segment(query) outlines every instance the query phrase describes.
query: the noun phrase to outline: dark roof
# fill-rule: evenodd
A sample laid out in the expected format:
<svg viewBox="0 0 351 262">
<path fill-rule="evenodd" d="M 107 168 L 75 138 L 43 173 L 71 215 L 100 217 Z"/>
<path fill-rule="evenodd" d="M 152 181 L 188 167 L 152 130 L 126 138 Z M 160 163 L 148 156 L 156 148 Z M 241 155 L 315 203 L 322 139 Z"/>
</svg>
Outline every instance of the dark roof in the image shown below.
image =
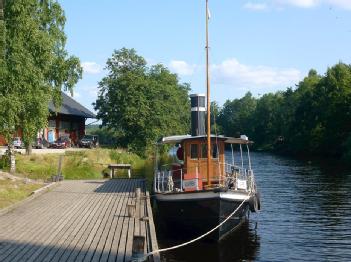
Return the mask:
<svg viewBox="0 0 351 262">
<path fill-rule="evenodd" d="M 62 102 L 61 107 L 56 109 L 52 101 L 49 104 L 49 110 L 54 113 L 56 112 L 62 114 L 79 116 L 87 118 L 96 118 L 95 114 L 86 108 L 69 96 L 63 92 L 61 92 L 62 94 Z"/>
</svg>

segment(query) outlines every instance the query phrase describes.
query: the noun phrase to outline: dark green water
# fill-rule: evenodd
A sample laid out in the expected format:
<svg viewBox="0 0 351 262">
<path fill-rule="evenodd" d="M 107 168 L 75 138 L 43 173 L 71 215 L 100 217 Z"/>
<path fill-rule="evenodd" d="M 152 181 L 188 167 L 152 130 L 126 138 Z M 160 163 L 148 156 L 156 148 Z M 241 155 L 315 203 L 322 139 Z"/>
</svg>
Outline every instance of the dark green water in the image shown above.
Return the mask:
<svg viewBox="0 0 351 262">
<path fill-rule="evenodd" d="M 347 169 L 332 161 L 317 161 L 297 160 L 277 156 L 265 153 L 252 153 L 252 161 L 257 183 L 261 193 L 262 211 L 257 214 L 251 214 L 249 222 L 245 225 L 229 239 L 219 244 L 203 243 L 198 243 L 172 251 L 161 254 L 162 261 L 176 262 L 205 261 L 294 261 L 351 261 L 351 170 Z M 158 232 L 160 247 L 167 247 L 178 243 L 162 236 L 162 232 Z"/>
</svg>

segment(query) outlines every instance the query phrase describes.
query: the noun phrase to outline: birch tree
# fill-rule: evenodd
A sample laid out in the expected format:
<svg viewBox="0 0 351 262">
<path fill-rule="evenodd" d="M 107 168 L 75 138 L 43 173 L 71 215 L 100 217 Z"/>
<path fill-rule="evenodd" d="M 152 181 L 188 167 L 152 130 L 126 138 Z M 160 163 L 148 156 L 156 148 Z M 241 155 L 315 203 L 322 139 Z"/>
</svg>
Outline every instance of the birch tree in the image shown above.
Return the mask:
<svg viewBox="0 0 351 262">
<path fill-rule="evenodd" d="M 3 7 L 4 12 L 3 20 L 2 41 L 3 45 L 0 87 L 0 107 L 1 133 L 10 141 L 15 131 L 21 128 L 27 153 L 31 153 L 31 145 L 39 130 L 46 126 L 49 114 L 48 103 L 52 98 L 58 107 L 60 103 L 61 90 L 72 91 L 74 86 L 81 77 L 82 71 L 79 59 L 73 56 L 69 56 L 65 49 L 66 37 L 64 32 L 65 18 L 64 12 L 58 2 L 54 0 L 7 0 Z"/>
</svg>

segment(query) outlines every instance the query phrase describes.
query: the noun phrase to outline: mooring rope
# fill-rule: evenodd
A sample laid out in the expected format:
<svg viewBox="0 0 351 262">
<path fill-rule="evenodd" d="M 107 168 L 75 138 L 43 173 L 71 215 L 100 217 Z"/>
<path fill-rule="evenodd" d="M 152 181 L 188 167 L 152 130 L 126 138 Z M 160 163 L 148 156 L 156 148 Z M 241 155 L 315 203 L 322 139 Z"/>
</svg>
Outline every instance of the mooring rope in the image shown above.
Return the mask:
<svg viewBox="0 0 351 262">
<path fill-rule="evenodd" d="M 217 229 L 229 220 L 241 207 L 245 202 L 245 201 L 249 199 L 249 194 L 241 203 L 228 217 L 215 227 L 209 231 L 198 237 L 187 242 L 181 244 L 166 248 L 162 249 L 160 249 L 147 253 L 145 257 L 146 258 L 151 255 L 155 255 L 154 254 L 163 252 L 176 249 L 188 245 L 197 241 L 203 238 L 211 233 Z"/>
</svg>

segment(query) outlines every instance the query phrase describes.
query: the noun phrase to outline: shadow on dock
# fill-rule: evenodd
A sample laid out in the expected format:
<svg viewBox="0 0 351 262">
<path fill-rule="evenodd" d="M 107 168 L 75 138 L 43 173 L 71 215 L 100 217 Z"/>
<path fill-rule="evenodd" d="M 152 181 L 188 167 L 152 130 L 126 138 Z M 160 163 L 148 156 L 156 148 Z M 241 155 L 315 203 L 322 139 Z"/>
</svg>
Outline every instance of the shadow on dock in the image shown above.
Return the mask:
<svg viewBox="0 0 351 262">
<path fill-rule="evenodd" d="M 114 252 L 104 252 L 96 250 L 72 249 L 72 248 L 56 246 L 46 245 L 41 245 L 29 243 L 22 242 L 6 241 L 0 241 L 0 261 L 12 261 L 10 262 L 22 261 L 66 261 L 125 261 L 125 253 L 121 254 Z"/>
</svg>

